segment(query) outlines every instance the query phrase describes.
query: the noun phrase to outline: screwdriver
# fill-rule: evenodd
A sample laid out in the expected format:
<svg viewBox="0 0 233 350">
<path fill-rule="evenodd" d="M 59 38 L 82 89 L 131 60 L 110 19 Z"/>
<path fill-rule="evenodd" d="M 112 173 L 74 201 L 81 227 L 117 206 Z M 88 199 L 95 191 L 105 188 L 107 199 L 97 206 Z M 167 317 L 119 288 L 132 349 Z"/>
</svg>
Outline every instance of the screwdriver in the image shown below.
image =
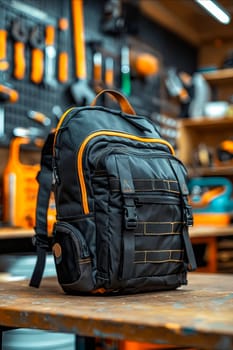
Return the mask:
<svg viewBox="0 0 233 350">
<path fill-rule="evenodd" d="M 58 79 L 61 83 L 65 83 L 68 81 L 69 73 L 68 68 L 69 70 L 68 58 L 68 54 L 66 51 L 62 50 L 61 50 L 59 54 L 58 61 Z M 69 27 L 69 23 L 67 19 L 65 18 L 60 18 L 59 22 L 58 23 L 58 27 L 60 31 L 60 41 L 62 46 L 64 46 L 66 37 L 65 37 Z"/>
</svg>

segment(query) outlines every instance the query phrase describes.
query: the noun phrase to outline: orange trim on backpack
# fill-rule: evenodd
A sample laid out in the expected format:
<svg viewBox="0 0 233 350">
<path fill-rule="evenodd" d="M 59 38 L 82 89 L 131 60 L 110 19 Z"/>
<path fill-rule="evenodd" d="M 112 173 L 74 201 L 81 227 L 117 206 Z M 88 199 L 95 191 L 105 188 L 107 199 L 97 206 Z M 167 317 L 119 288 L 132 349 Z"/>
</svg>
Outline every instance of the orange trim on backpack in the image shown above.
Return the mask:
<svg viewBox="0 0 233 350">
<path fill-rule="evenodd" d="M 96 137 L 101 135 L 116 136 L 133 140 L 141 142 L 159 143 L 167 146 L 172 154 L 174 155 L 175 151 L 169 142 L 165 140 L 157 138 L 151 138 L 141 137 L 121 132 L 117 132 L 113 131 L 104 130 L 102 131 L 98 131 L 93 133 L 86 137 L 82 143 L 79 150 L 77 159 L 78 175 L 80 183 L 82 200 L 82 203 L 84 214 L 89 214 L 90 212 L 87 197 L 86 185 L 85 183 L 82 164 L 82 159 L 85 148 L 89 141 Z M 53 151 L 54 153 L 57 135 L 60 128 L 64 120 L 70 112 L 77 107 L 72 107 L 64 113 L 60 119 L 56 128 L 53 146 Z"/>
<path fill-rule="evenodd" d="M 127 134 L 122 132 L 118 132 L 105 130 L 106 131 L 98 131 L 93 133 L 86 137 L 86 138 L 81 145 L 81 146 L 78 153 L 77 162 L 78 172 L 78 176 L 80 183 L 82 200 L 82 204 L 84 212 L 84 214 L 88 214 L 90 213 L 87 196 L 86 186 L 83 171 L 82 158 L 83 160 L 83 154 L 88 143 L 90 141 L 94 138 L 101 135 L 114 136 L 125 138 L 141 142 L 145 142 L 158 143 L 166 145 L 169 149 L 171 153 L 171 154 L 175 154 L 174 150 L 170 143 L 163 139 L 151 138 L 140 137 L 135 135 Z"/>
<path fill-rule="evenodd" d="M 56 140 L 58 132 L 61 126 L 61 125 L 68 114 L 70 112 L 77 107 L 72 107 L 70 108 L 64 112 L 59 121 L 56 128 L 55 133 L 53 145 L 53 155 L 54 153 Z"/>
</svg>

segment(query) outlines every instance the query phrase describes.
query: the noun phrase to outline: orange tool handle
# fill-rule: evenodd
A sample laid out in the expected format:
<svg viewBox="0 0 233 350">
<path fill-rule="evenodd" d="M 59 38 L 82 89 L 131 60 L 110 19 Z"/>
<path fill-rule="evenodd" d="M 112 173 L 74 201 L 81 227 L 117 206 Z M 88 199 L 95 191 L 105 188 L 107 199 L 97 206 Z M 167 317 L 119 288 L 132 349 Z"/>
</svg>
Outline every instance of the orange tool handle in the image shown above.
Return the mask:
<svg viewBox="0 0 233 350">
<path fill-rule="evenodd" d="M 51 122 L 49 118 L 44 114 L 38 111 L 36 111 L 30 110 L 28 113 L 28 117 L 38 122 L 39 123 L 45 125 L 43 126 L 48 126 Z"/>
<path fill-rule="evenodd" d="M 95 52 L 93 56 L 93 78 L 95 83 L 100 83 L 102 80 L 102 54 L 99 52 Z"/>
<path fill-rule="evenodd" d="M 69 72 L 68 65 L 68 53 L 66 52 L 60 52 L 59 56 L 58 67 L 58 80 L 62 83 L 66 83 L 68 80 L 68 74 L 69 76 L 68 70 Z"/>
<path fill-rule="evenodd" d="M 31 81 L 36 84 L 37 84 L 41 83 L 43 79 L 44 69 L 44 53 L 41 49 L 37 48 L 33 48 L 31 53 L 32 57 L 31 55 Z"/>
<path fill-rule="evenodd" d="M 105 67 L 105 83 L 108 88 L 113 87 L 114 83 L 114 67 L 113 58 L 109 57 L 106 58 Z"/>
<path fill-rule="evenodd" d="M 67 18 L 60 18 L 58 24 L 59 29 L 63 31 L 67 31 L 69 27 L 69 22 Z"/>
<path fill-rule="evenodd" d="M 6 55 L 7 39 L 7 32 L 5 30 L 1 29 L 0 30 L 0 60 L 4 60 L 6 59 Z"/>
<path fill-rule="evenodd" d="M 222 149 L 226 151 L 233 152 L 233 141 L 231 140 L 226 140 L 222 142 L 221 145 Z"/>
<path fill-rule="evenodd" d="M 3 71 L 7 70 L 9 66 L 8 62 L 6 61 L 7 53 L 7 32 L 5 30 L 1 29 L 0 30 L 0 70 Z"/>
<path fill-rule="evenodd" d="M 21 164 L 20 157 L 20 149 L 21 145 L 28 144 L 30 143 L 30 139 L 28 138 L 18 137 L 14 139 L 13 140 L 11 146 L 10 145 L 9 157 L 11 164 Z"/>
<path fill-rule="evenodd" d="M 84 26 L 83 2 L 82 0 L 81 0 L 71 0 L 73 24 L 74 45 L 75 59 L 75 72 L 76 78 L 85 80 L 87 78 L 86 65 L 85 39 Z"/>
<path fill-rule="evenodd" d="M 0 71 L 4 71 L 8 70 L 9 66 L 9 63 L 6 61 L 0 61 Z"/>
<path fill-rule="evenodd" d="M 53 46 L 55 43 L 55 27 L 51 26 L 53 25 L 48 25 L 45 30 L 45 42 L 46 46 Z"/>
<path fill-rule="evenodd" d="M 19 95 L 17 91 L 4 85 L 0 85 L 0 94 L 4 94 L 4 95 L 8 96 L 7 102 L 9 102 L 14 103 L 18 101 Z"/>
<path fill-rule="evenodd" d="M 14 45 L 14 77 L 19 80 L 21 80 L 24 78 L 25 74 L 26 67 L 25 54 L 25 46 L 23 42 L 19 42 L 17 41 Z"/>
<path fill-rule="evenodd" d="M 68 54 L 66 51 L 62 51 L 59 53 L 58 62 L 58 79 L 61 83 L 65 83 L 68 81 L 69 73 L 69 61 Z M 68 30 L 69 26 L 69 22 L 67 18 L 63 18 L 63 17 L 59 19 L 58 26 L 61 35 L 66 35 L 66 33 Z"/>
<path fill-rule="evenodd" d="M 101 65 L 96 65 L 98 64 L 94 65 L 93 77 L 95 82 L 99 82 L 97 83 L 101 82 L 102 78 L 102 69 Z"/>
<path fill-rule="evenodd" d="M 112 70 L 106 70 L 105 73 L 105 83 L 107 87 L 113 87 L 114 78 L 114 74 Z"/>
</svg>

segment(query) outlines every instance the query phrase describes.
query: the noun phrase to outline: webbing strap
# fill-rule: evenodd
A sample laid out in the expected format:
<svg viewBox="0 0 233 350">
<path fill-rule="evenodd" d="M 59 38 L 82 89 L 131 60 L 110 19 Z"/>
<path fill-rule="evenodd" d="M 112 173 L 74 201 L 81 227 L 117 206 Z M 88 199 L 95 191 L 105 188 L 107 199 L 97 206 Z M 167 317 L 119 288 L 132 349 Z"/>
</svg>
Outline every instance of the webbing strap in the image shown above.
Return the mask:
<svg viewBox="0 0 233 350">
<path fill-rule="evenodd" d="M 141 191 L 146 192 L 150 192 L 167 191 L 178 194 L 180 191 L 177 181 L 173 181 L 164 179 L 158 179 L 152 178 L 154 179 L 134 179 L 134 182 L 135 192 Z M 111 190 L 116 192 L 121 190 L 119 180 L 114 178 L 109 180 Z"/>
<path fill-rule="evenodd" d="M 36 263 L 29 285 L 38 288 L 42 279 L 46 261 L 46 252 L 48 248 L 47 218 L 47 214 L 52 187 L 52 158 L 53 152 L 52 152 L 54 137 L 54 133 L 50 133 L 47 138 L 43 147 L 41 157 L 41 168 L 39 174 L 38 172 L 37 180 L 39 183 L 39 188 L 37 197 L 36 214 L 36 218 L 35 235 L 33 238 L 33 242 L 36 247 L 37 259 Z"/>
<path fill-rule="evenodd" d="M 116 155 L 116 162 L 119 174 L 121 191 L 123 196 L 124 212 L 124 222 L 125 226 L 123 232 L 123 256 L 122 275 L 122 279 L 130 279 L 132 275 L 134 262 L 135 246 L 135 239 L 133 230 L 135 230 L 137 226 L 137 222 L 136 209 L 135 205 L 134 200 L 131 195 L 135 193 L 134 185 L 129 162 L 127 157 L 120 156 L 120 160 Z"/>
<path fill-rule="evenodd" d="M 188 263 L 188 269 L 189 271 L 193 271 L 197 268 L 196 261 L 193 249 L 190 238 L 189 237 L 188 230 L 188 226 L 192 226 L 192 214 L 190 205 L 188 203 L 188 197 L 187 199 L 188 194 L 189 194 L 184 175 L 180 168 L 175 160 L 170 160 L 170 163 L 172 167 L 180 188 L 181 196 L 183 207 L 183 213 L 185 224 L 182 231 L 185 247 Z"/>
</svg>

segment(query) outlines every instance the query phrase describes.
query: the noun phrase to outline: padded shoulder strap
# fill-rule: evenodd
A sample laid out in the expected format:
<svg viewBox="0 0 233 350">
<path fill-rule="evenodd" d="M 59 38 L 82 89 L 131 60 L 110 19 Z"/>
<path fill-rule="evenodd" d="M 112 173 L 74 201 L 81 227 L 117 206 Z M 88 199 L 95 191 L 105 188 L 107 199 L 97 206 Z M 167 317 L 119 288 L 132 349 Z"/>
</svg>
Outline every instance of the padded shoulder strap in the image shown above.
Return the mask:
<svg viewBox="0 0 233 350">
<path fill-rule="evenodd" d="M 43 274 L 45 266 L 46 258 L 46 252 L 48 248 L 47 218 L 47 214 L 52 187 L 52 161 L 53 149 L 54 133 L 49 134 L 45 143 L 42 150 L 41 161 L 41 168 L 39 174 L 38 172 L 37 180 L 39 183 L 39 189 L 37 199 L 36 214 L 36 218 L 35 235 L 33 238 L 33 242 L 36 247 L 37 259 L 35 267 L 30 282 L 30 286 L 39 287 Z"/>
</svg>

